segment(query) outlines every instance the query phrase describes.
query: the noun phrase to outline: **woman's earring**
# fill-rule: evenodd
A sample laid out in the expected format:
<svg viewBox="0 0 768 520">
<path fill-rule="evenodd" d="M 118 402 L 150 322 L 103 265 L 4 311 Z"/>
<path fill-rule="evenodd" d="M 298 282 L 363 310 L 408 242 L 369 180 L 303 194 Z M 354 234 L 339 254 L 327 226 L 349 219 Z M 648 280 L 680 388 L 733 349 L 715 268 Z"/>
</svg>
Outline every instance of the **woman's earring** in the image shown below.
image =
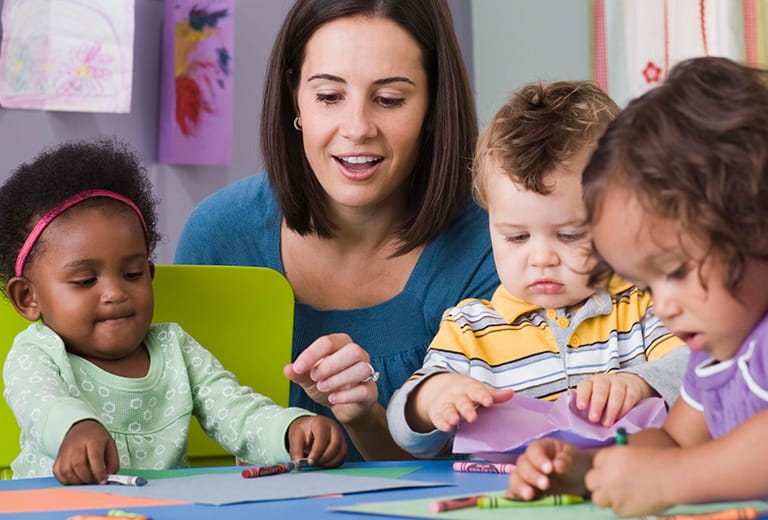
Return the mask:
<svg viewBox="0 0 768 520">
<path fill-rule="evenodd" d="M 294 118 L 293 123 L 294 128 L 298 131 L 302 131 L 302 129 L 300 117 L 298 117 L 298 116 Z"/>
</svg>

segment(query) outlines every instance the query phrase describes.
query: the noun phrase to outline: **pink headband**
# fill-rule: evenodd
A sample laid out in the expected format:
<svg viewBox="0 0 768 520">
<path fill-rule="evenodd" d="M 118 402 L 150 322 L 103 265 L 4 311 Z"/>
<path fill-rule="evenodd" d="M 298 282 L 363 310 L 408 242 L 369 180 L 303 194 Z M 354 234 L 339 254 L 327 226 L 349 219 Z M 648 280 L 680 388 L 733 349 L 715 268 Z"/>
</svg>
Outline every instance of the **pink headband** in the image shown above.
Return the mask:
<svg viewBox="0 0 768 520">
<path fill-rule="evenodd" d="M 23 272 L 24 266 L 31 251 L 42 233 L 52 220 L 71 207 L 87 199 L 98 197 L 105 197 L 114 199 L 124 203 L 133 209 L 138 216 L 142 224 L 145 234 L 147 234 L 147 228 L 145 220 L 139 208 L 129 199 L 117 193 L 107 190 L 97 189 L 82 192 L 71 197 L 55 207 L 45 214 L 36 224 L 27 237 L 18 254 L 15 265 L 15 275 L 21 277 Z"/>
</svg>

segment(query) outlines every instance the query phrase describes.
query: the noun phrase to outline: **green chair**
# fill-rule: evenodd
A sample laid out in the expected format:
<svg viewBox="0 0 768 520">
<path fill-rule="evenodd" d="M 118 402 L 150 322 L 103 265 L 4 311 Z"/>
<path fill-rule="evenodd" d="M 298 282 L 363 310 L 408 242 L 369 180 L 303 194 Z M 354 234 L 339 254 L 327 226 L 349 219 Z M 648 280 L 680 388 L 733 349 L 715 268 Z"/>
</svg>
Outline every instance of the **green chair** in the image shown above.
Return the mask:
<svg viewBox="0 0 768 520">
<path fill-rule="evenodd" d="M 20 430 L 11 409 L 7 406 L 4 398 L 0 398 L 0 479 L 6 479 L 11 478 L 10 464 L 19 453 L 19 440 Z M 4 296 L 0 294 L 0 367 L 12 345 L 15 336 L 30 323 L 18 314 L 10 303 Z M 2 378 L 0 378 L 0 395 L 4 389 Z"/>
<path fill-rule="evenodd" d="M 176 321 L 202 345 L 213 353 L 225 367 L 237 375 L 240 382 L 271 398 L 280 405 L 288 406 L 289 381 L 283 374 L 283 367 L 290 362 L 292 340 L 294 299 L 292 290 L 286 279 L 276 271 L 267 268 L 195 265 L 157 265 L 154 282 L 155 292 L 154 322 Z M 191 466 L 232 465 L 235 459 L 204 433 L 194 419 L 190 430 L 188 456 Z"/>
<path fill-rule="evenodd" d="M 290 362 L 293 320 L 293 293 L 286 279 L 276 271 L 267 268 L 193 265 L 169 265 L 161 264 L 157 265 L 154 282 L 155 294 L 154 322 L 175 321 L 217 357 L 225 367 L 235 373 L 242 384 L 249 386 L 284 406 L 288 404 L 289 382 L 282 373 L 283 366 Z M 194 419 L 190 431 L 188 455 L 191 466 L 232 465 L 236 460 L 205 434 Z M 0 406 L 0 478 L 10 478 L 10 463 L 19 453 L 19 430 L 14 417 L 3 399 Z M 0 359 L 4 359 L 16 334 L 29 324 L 18 315 L 7 300 L 0 298 Z"/>
</svg>

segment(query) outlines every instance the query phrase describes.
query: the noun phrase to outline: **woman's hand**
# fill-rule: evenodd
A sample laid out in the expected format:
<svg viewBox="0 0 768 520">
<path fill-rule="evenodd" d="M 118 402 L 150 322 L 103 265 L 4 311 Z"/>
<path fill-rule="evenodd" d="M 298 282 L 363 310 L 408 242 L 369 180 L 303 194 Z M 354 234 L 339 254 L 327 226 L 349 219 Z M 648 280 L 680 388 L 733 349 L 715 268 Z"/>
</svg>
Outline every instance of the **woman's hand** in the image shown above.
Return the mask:
<svg viewBox="0 0 768 520">
<path fill-rule="evenodd" d="M 293 362 L 284 368 L 284 374 L 292 381 L 300 385 L 311 399 L 320 404 L 328 407 L 342 424 L 353 422 L 370 412 L 378 398 L 378 389 L 375 381 L 370 378 L 373 374 L 368 353 L 353 341 L 347 334 L 338 333 L 320 337 L 307 347 Z"/>
</svg>

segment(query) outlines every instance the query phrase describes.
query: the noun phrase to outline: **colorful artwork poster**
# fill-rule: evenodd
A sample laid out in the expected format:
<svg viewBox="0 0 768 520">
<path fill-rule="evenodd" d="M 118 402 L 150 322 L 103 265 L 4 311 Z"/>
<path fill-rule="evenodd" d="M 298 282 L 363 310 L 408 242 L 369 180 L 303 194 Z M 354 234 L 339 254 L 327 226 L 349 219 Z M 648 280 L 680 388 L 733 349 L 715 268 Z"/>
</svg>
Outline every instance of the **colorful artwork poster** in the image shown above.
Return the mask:
<svg viewBox="0 0 768 520">
<path fill-rule="evenodd" d="M 165 0 L 163 54 L 159 132 L 158 161 L 162 163 L 212 165 L 227 165 L 231 163 L 233 122 L 233 94 L 234 0 Z"/>
<path fill-rule="evenodd" d="M 2 15 L 2 45 L 0 51 L 0 103 L 3 107 L 71 111 L 126 113 L 130 111 L 132 82 L 134 22 L 134 0 L 4 0 Z"/>
</svg>

